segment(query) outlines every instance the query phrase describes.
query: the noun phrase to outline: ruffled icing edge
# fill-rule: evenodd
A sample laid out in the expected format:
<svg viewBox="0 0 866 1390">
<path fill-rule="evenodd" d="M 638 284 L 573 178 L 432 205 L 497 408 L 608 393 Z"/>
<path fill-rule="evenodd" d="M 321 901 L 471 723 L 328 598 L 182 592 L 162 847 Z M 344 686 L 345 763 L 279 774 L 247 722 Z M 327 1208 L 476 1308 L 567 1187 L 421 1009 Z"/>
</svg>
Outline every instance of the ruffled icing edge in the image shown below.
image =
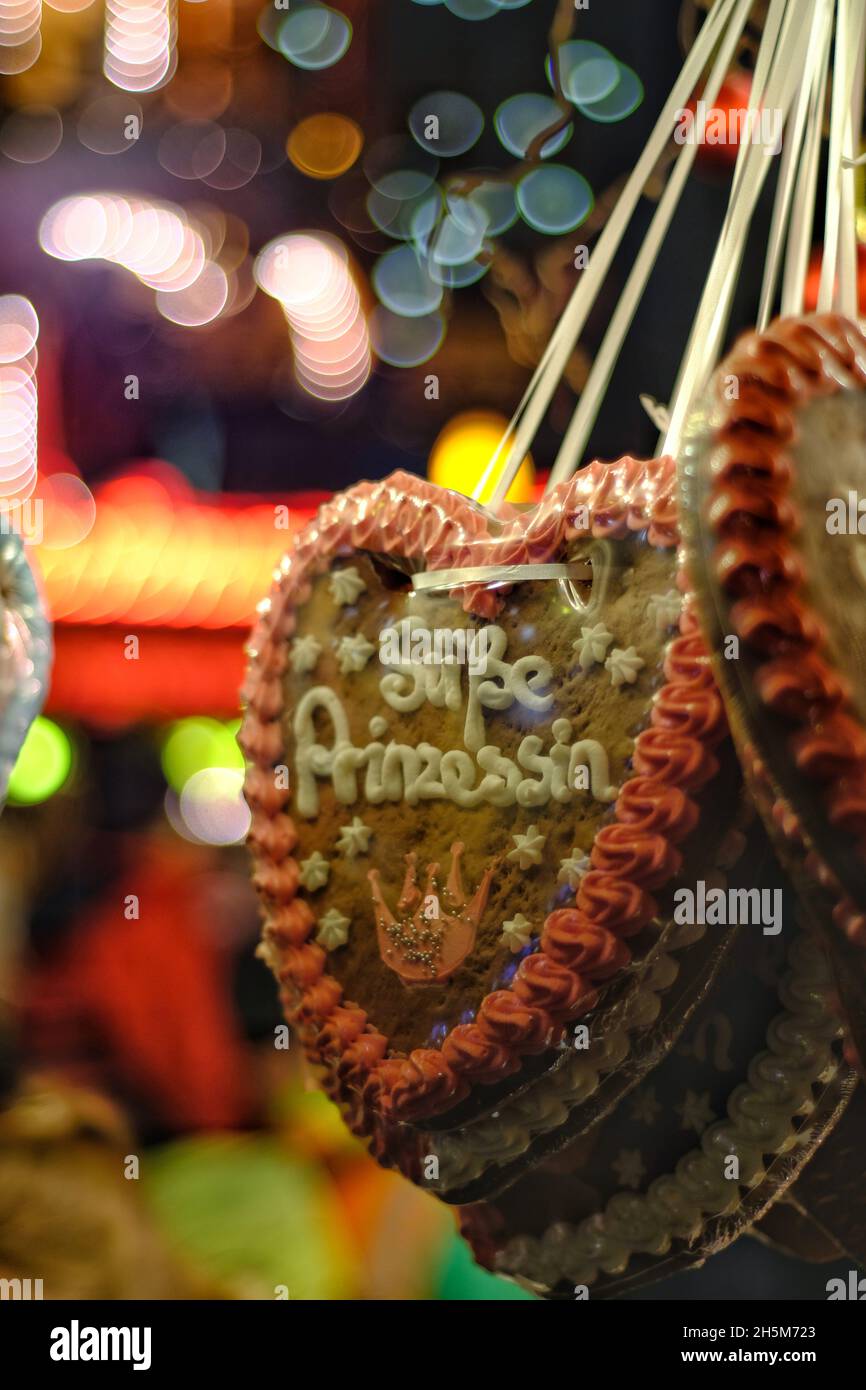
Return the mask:
<svg viewBox="0 0 866 1390">
<path fill-rule="evenodd" d="M 795 541 L 798 519 L 792 491 L 793 471 L 789 449 L 797 434 L 797 412 L 805 402 L 866 384 L 866 338 L 854 323 L 834 313 L 777 320 L 762 333 L 752 332 L 740 339 L 715 376 L 714 422 L 707 518 L 716 546 L 711 563 L 716 580 L 730 602 L 729 620 L 732 630 L 756 657 L 755 694 L 764 707 L 788 726 L 787 748 L 798 772 L 815 785 L 831 825 L 861 857 L 866 851 L 866 732 L 847 697 L 845 678 L 833 668 L 824 641 L 823 624 L 807 596 L 802 564 Z M 838 899 L 833 921 L 849 940 L 866 947 L 866 917 L 815 852 L 806 857 L 806 868 Z M 776 801 L 773 819 L 790 841 L 803 845 L 800 824 L 786 801 Z M 739 398 L 727 400 L 721 387 L 733 375 L 739 380 Z"/>
<path fill-rule="evenodd" d="M 700 1144 L 680 1158 L 673 1172 L 655 1178 L 644 1192 L 621 1191 L 612 1196 L 603 1209 L 576 1224 L 556 1221 L 540 1236 L 516 1235 L 500 1246 L 485 1222 L 483 1209 L 466 1208 L 463 1230 L 479 1257 L 491 1267 L 547 1294 L 563 1283 L 591 1286 L 603 1275 L 622 1275 L 635 1255 L 663 1256 L 677 1241 L 693 1245 L 713 1218 L 733 1217 L 744 1196 L 760 1188 L 767 1175 L 766 1156 L 794 1151 L 800 1126 L 809 1126 L 818 1103 L 814 1090 L 836 1076 L 853 1076 L 833 1051 L 840 1029 L 824 1005 L 831 979 L 828 964 L 819 944 L 803 931 L 793 942 L 779 992 L 784 1011 L 773 1018 L 766 1032 L 767 1048 L 752 1058 L 744 1080 L 729 1095 L 726 1119 L 712 1122 L 702 1133 Z M 729 1155 L 738 1156 L 741 1176 L 735 1180 L 726 1176 Z"/>
<path fill-rule="evenodd" d="M 690 604 L 685 605 L 679 636 L 668 645 L 664 665 L 665 682 L 656 694 L 647 726 L 635 740 L 634 773 L 619 790 L 611 822 L 598 831 L 590 855 L 591 867 L 578 888 L 573 907 L 556 909 L 545 921 L 538 952 L 524 959 L 509 987 L 486 995 L 473 1023 L 453 1027 L 439 1049 L 417 1048 L 407 1056 L 390 1055 L 388 1040 L 326 970 L 327 954 L 312 938 L 317 920 L 307 900 L 298 896 L 297 833 L 286 808 L 291 792 L 278 787 L 273 771 L 284 760 L 282 680 L 297 607 L 309 599 L 311 578 L 326 571 L 333 559 L 359 548 L 425 561 L 427 569 L 549 560 L 567 539 L 621 538 L 644 530 L 654 546 L 677 546 L 675 466 L 671 458 L 643 462 L 627 457 L 612 464 L 595 463 L 547 495 L 534 513 L 516 517 L 490 536 L 486 514 L 466 499 L 399 471 L 380 483 L 361 483 L 327 502 L 282 559 L 248 645 L 249 668 L 242 694 L 246 709 L 238 740 L 249 762 L 244 789 L 253 816 L 248 837 L 264 919 L 262 953 L 280 982 L 282 1004 L 326 1090 L 340 1104 L 354 1132 L 373 1136 L 384 1122 L 420 1121 L 441 1114 L 468 1096 L 475 1084 L 499 1080 L 518 1069 L 521 1057 L 545 1051 L 561 1038 L 566 1024 L 595 1005 L 598 984 L 631 958 L 625 940 L 658 915 L 653 895 L 675 875 L 682 860 L 676 845 L 692 831 L 699 816 L 693 796 L 718 770 L 712 750 L 728 731 L 724 711 Z M 504 593 L 475 585 L 453 591 L 466 610 L 489 620 L 501 607 Z"/>
</svg>

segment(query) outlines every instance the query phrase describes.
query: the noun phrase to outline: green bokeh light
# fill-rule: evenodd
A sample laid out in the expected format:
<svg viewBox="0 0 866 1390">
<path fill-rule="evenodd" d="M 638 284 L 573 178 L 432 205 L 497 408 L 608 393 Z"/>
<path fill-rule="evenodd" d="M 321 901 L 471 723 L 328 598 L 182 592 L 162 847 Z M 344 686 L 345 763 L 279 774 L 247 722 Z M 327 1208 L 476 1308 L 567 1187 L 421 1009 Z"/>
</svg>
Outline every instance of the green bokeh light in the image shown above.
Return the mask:
<svg viewBox="0 0 866 1390">
<path fill-rule="evenodd" d="M 161 755 L 162 768 L 167 782 L 175 792 L 180 793 L 193 775 L 207 768 L 244 769 L 244 759 L 236 742 L 239 720 L 224 723 L 206 716 L 184 718 L 172 725 L 163 744 Z"/>
<path fill-rule="evenodd" d="M 61 789 L 69 777 L 73 763 L 73 748 L 69 737 L 59 725 L 44 717 L 36 717 L 26 737 L 9 780 L 8 797 L 11 804 L 32 805 L 45 801 Z"/>
</svg>

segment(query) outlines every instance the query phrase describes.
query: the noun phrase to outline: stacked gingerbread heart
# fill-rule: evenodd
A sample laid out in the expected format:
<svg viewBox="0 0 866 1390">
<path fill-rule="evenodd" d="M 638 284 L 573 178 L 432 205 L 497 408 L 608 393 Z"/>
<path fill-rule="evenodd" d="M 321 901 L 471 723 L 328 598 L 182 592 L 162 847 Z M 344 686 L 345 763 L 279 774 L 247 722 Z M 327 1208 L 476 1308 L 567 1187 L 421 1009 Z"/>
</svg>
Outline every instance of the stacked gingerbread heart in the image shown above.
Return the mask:
<svg viewBox="0 0 866 1390">
<path fill-rule="evenodd" d="M 765 333 L 745 336 L 721 368 L 705 409 L 696 417 L 681 456 L 692 573 L 701 615 L 756 802 L 816 924 L 833 926 L 826 937 L 849 1027 L 860 1054 L 866 1053 L 866 863 L 863 838 L 866 825 L 866 649 L 862 592 L 866 541 L 860 529 L 860 498 L 866 489 L 866 339 L 856 324 L 836 314 L 777 320 Z M 725 396 L 722 381 L 738 381 L 737 394 Z"/>
</svg>

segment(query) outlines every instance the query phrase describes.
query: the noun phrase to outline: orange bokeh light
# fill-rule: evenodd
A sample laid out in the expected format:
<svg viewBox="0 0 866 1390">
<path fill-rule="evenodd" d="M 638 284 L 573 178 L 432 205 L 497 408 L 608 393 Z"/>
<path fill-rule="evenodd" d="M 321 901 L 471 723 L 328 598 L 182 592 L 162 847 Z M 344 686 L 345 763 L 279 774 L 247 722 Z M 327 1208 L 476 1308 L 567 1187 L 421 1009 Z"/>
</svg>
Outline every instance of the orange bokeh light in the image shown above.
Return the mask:
<svg viewBox="0 0 866 1390">
<path fill-rule="evenodd" d="M 312 115 L 299 122 L 289 135 L 286 148 L 290 160 L 301 173 L 317 179 L 332 179 L 347 171 L 357 159 L 363 147 L 363 135 L 359 126 L 349 118 L 337 113 L 326 112 Z"/>
<path fill-rule="evenodd" d="M 95 515 L 89 532 L 66 549 L 36 548 L 52 618 L 60 622 L 108 624 L 120 622 L 174 628 L 248 628 L 262 593 L 268 590 L 274 568 L 287 546 L 290 535 L 309 520 L 310 509 L 291 509 L 288 528 L 278 527 L 275 506 L 266 502 L 247 506 L 214 505 L 170 493 L 157 478 L 131 475 L 103 486 L 95 495 Z"/>
</svg>

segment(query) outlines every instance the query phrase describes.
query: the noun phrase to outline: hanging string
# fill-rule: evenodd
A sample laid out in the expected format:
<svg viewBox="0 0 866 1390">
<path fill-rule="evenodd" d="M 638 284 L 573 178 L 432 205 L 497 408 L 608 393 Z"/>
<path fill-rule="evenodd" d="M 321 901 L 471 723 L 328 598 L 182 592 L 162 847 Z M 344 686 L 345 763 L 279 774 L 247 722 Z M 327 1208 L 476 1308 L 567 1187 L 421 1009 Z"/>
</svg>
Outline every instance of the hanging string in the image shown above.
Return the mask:
<svg viewBox="0 0 866 1390">
<path fill-rule="evenodd" d="M 853 164 L 858 154 L 863 107 L 864 41 L 866 37 L 866 0 L 848 0 L 848 29 L 844 45 L 847 63 L 845 78 L 843 134 L 838 174 L 840 227 L 839 231 L 838 272 L 833 306 L 841 313 L 856 320 L 859 312 L 855 177 Z"/>
<path fill-rule="evenodd" d="M 727 74 L 752 4 L 752 0 L 740 0 L 718 52 L 704 89 L 690 143 L 682 146 L 657 209 L 617 304 L 550 473 L 547 490 L 573 475 L 579 465 L 627 334 L 644 292 L 699 148 L 704 142 L 706 119 Z"/>
<path fill-rule="evenodd" d="M 738 170 L 719 240 L 678 375 L 671 406 L 670 426 L 659 444 L 660 453 L 677 455 L 685 422 L 718 357 L 728 321 L 738 272 L 756 203 L 768 173 L 770 161 L 760 143 L 742 143 L 738 155 Z M 804 51 L 804 26 L 797 18 L 794 5 L 778 0 L 782 15 L 782 32 L 775 52 L 767 55 L 761 73 L 761 50 L 748 109 L 756 114 L 749 119 L 759 120 L 762 106 L 780 111 L 783 124 L 791 105 L 798 76 L 797 64 Z"/>
<path fill-rule="evenodd" d="M 791 225 L 791 217 L 795 188 L 802 160 L 814 83 L 821 66 L 825 33 L 828 40 L 832 20 L 833 0 L 818 0 L 813 15 L 802 78 L 798 88 L 792 118 L 786 131 L 774 205 L 756 326 L 761 332 L 771 320 L 783 259 L 783 250 Z"/>
<path fill-rule="evenodd" d="M 748 122 L 760 122 L 763 108 L 779 111 L 787 133 L 771 225 L 758 320 L 762 327 L 771 315 L 788 228 L 782 287 L 782 312 L 802 304 L 814 212 L 823 107 L 832 35 L 833 0 L 816 0 L 808 24 L 792 0 L 770 0 L 751 90 Z M 492 499 L 494 507 L 503 500 L 540 425 L 637 204 L 644 184 L 670 138 L 671 127 L 714 48 L 716 55 L 698 114 L 700 142 L 706 113 L 716 97 L 751 6 L 744 0 L 716 0 L 633 172 L 514 415 L 473 495 L 479 497 L 498 473 Z M 755 127 L 750 123 L 738 153 L 727 214 L 676 383 L 668 428 L 659 446 L 664 453 L 677 452 L 684 423 L 721 350 L 750 223 L 770 166 L 766 150 L 750 138 Z M 854 132 L 859 133 L 862 116 L 863 43 L 866 38 L 866 0 L 838 0 L 830 167 L 836 169 L 835 195 L 829 190 L 825 231 L 839 276 L 825 268 L 823 278 L 836 302 L 856 305 L 856 245 L 853 239 Z M 548 487 L 571 475 L 578 465 L 609 381 L 694 159 L 694 147 L 682 149 L 618 304 L 552 470 Z"/>
<path fill-rule="evenodd" d="M 735 7 L 737 0 L 716 0 L 686 60 L 648 140 L 593 251 L 589 264 L 578 282 L 512 420 L 472 495 L 479 499 L 495 476 L 494 506 L 504 499 L 546 412 L 606 274 L 634 212 L 646 182 L 667 145 L 676 117 L 686 104 Z M 500 469 L 502 451 L 507 452 Z"/>
<path fill-rule="evenodd" d="M 812 241 L 824 113 L 830 54 L 834 0 L 824 0 L 819 46 L 820 50 L 815 64 L 804 138 L 797 178 L 787 242 L 781 297 L 781 312 L 785 317 L 803 312 L 807 274 Z"/>
</svg>

